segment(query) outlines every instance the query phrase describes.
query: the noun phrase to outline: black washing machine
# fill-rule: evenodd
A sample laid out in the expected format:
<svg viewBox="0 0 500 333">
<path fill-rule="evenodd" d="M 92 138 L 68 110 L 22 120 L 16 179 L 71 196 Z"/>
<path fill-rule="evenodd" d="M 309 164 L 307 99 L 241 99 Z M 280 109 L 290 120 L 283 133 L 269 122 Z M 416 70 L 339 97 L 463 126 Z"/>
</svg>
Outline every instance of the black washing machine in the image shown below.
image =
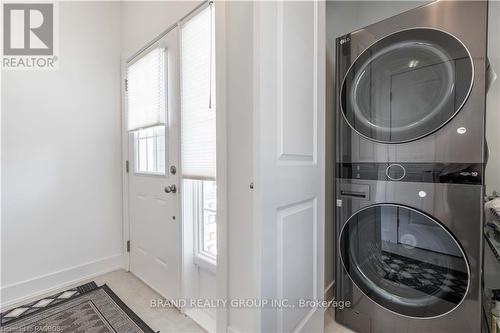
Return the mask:
<svg viewBox="0 0 500 333">
<path fill-rule="evenodd" d="M 351 301 L 351 307 L 336 310 L 336 321 L 360 333 L 422 332 L 429 333 L 481 332 L 481 281 L 485 95 L 486 43 L 487 33 L 487 1 L 436 1 L 340 37 L 336 41 L 336 204 L 336 280 L 336 299 Z"/>
</svg>

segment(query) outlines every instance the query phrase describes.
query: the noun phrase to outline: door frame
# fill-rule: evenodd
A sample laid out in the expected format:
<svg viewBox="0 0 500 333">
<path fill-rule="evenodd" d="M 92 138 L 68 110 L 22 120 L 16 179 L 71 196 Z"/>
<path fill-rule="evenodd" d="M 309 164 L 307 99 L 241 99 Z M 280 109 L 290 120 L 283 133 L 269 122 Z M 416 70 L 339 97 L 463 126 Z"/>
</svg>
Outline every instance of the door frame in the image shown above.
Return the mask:
<svg viewBox="0 0 500 333">
<path fill-rule="evenodd" d="M 216 120 L 216 134 L 217 212 L 217 254 L 216 281 L 216 298 L 221 299 L 227 299 L 229 282 L 228 271 L 228 253 L 227 192 L 227 123 L 226 100 L 226 58 L 225 54 L 226 46 L 226 14 L 224 1 L 213 1 L 215 7 L 216 73 Z M 123 267 L 128 273 L 130 269 L 130 255 L 127 251 L 127 242 L 130 238 L 129 199 L 129 175 L 126 169 L 126 164 L 129 160 L 129 171 L 132 171 L 133 156 L 129 156 L 129 142 L 127 126 L 128 113 L 127 108 L 125 87 L 127 64 L 148 49 L 171 30 L 177 27 L 180 29 L 180 23 L 206 6 L 210 2 L 206 0 L 195 6 L 192 10 L 149 42 L 142 48 L 130 56 L 122 54 L 121 61 L 121 97 L 122 159 L 122 248 L 123 256 Z M 225 332 L 228 325 L 228 308 L 218 308 L 216 317 L 217 332 Z M 181 226 L 181 262 L 184 262 L 184 240 L 183 229 Z M 184 270 L 181 263 L 181 298 L 184 297 Z M 183 224 L 182 213 L 182 196 L 179 196 L 179 223 Z M 183 169 L 179 159 L 178 172 Z M 179 56 L 181 53 L 179 38 Z M 179 58 L 179 76 L 181 60 Z M 179 136 L 180 134 L 180 118 L 179 120 Z M 180 192 L 183 188 L 179 183 Z M 179 138 L 179 153 L 181 143 Z"/>
<path fill-rule="evenodd" d="M 228 299 L 229 278 L 228 273 L 228 228 L 227 184 L 228 179 L 227 170 L 227 139 L 226 80 L 226 6 L 225 1 L 214 1 L 215 15 L 215 28 L 216 88 L 216 152 L 217 196 L 217 251 L 216 284 L 216 295 L 218 299 Z M 226 332 L 228 325 L 228 308 L 217 309 L 216 320 L 216 332 Z"/>
</svg>

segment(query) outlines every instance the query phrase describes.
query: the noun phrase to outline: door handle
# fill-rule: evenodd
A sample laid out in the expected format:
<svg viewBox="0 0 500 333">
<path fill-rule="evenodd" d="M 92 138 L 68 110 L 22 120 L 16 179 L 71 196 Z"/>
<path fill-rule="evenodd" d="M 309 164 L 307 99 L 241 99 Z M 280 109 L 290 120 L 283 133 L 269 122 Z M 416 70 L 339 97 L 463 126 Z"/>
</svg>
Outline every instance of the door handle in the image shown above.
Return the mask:
<svg viewBox="0 0 500 333">
<path fill-rule="evenodd" d="M 165 190 L 166 193 L 171 193 L 175 194 L 177 191 L 176 186 L 177 185 L 173 184 L 169 186 L 166 186 L 164 190 Z"/>
</svg>

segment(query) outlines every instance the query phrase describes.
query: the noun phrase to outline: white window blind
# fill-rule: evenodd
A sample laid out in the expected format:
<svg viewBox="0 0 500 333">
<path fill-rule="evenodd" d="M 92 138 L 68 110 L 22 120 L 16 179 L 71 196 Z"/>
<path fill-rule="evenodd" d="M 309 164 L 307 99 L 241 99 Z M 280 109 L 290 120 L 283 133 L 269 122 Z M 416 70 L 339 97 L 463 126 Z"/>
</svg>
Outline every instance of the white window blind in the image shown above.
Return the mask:
<svg viewBox="0 0 500 333">
<path fill-rule="evenodd" d="M 215 180 L 216 174 L 216 136 L 215 93 L 215 69 L 213 16 L 213 8 L 209 6 L 184 24 L 181 29 L 181 150 L 182 170 L 183 178 L 207 180 Z"/>
<path fill-rule="evenodd" d="M 128 114 L 128 130 L 131 131 L 143 128 L 165 124 L 166 86 L 166 59 L 165 55 L 166 51 L 164 48 L 155 48 L 144 56 L 129 66 L 127 70 L 127 92 Z"/>
</svg>

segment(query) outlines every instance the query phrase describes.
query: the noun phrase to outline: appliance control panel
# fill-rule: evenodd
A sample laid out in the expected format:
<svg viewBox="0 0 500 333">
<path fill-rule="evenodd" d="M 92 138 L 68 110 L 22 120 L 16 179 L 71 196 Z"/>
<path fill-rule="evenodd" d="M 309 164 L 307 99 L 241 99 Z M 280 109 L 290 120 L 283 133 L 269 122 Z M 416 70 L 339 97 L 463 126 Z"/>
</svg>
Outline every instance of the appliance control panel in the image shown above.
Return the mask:
<svg viewBox="0 0 500 333">
<path fill-rule="evenodd" d="M 465 163 L 337 163 L 337 174 L 339 178 L 348 179 L 376 180 L 389 181 L 421 182 L 432 183 L 449 183 L 479 185 L 483 184 L 483 165 L 478 163 L 473 163 L 469 164 Z"/>
</svg>

